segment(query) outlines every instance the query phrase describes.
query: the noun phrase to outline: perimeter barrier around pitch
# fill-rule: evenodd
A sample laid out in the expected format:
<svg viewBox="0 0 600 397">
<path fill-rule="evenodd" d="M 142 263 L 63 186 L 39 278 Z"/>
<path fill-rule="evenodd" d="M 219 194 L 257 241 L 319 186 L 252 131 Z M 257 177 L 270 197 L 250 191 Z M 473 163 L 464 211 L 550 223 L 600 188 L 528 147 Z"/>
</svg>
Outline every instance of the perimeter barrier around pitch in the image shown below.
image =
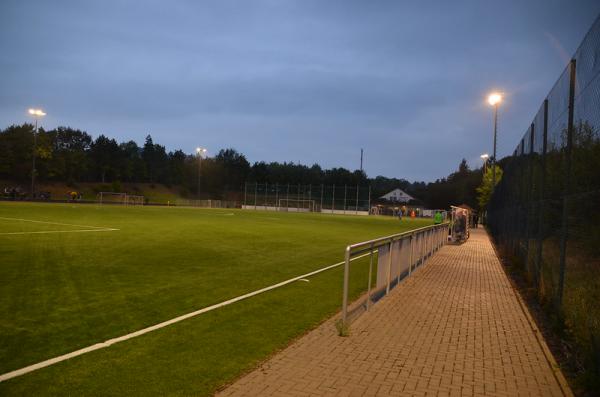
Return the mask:
<svg viewBox="0 0 600 397">
<path fill-rule="evenodd" d="M 447 242 L 448 230 L 448 223 L 443 223 L 371 240 L 346 246 L 345 255 L 342 306 L 342 325 L 347 326 L 365 311 L 368 311 L 371 305 L 387 294 L 405 278 L 411 275 L 414 270 L 421 265 Z M 366 296 L 349 305 L 348 301 L 349 295 L 350 263 L 355 257 L 369 255 L 369 269 Z M 374 258 L 377 254 L 375 283 L 373 283 Z"/>
</svg>

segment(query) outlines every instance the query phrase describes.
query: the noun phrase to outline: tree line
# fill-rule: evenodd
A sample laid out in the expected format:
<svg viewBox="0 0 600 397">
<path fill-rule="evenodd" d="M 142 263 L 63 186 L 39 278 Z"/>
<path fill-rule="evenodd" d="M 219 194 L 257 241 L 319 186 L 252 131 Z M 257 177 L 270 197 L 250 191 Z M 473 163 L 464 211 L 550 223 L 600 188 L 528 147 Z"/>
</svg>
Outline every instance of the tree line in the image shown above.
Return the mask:
<svg viewBox="0 0 600 397">
<path fill-rule="evenodd" d="M 362 171 L 339 168 L 324 169 L 317 164 L 310 166 L 289 162 L 267 162 L 261 161 L 250 164 L 243 154 L 232 148 L 222 149 L 215 156 L 202 159 L 200 164 L 197 156 L 179 150 L 167 151 L 165 146 L 155 143 L 149 134 L 141 147 L 134 141 L 119 142 L 104 135 L 99 135 L 95 139 L 85 131 L 68 127 L 59 127 L 49 130 L 39 129 L 35 150 L 36 160 L 36 176 L 37 180 L 64 182 L 73 186 L 81 182 L 95 182 L 108 183 L 121 182 L 162 184 L 179 188 L 183 196 L 197 196 L 199 171 L 201 182 L 201 196 L 207 198 L 226 198 L 229 194 L 243 191 L 245 182 L 255 183 L 282 184 L 371 186 L 372 197 L 376 198 L 396 188 L 402 189 L 430 208 L 446 208 L 450 205 L 466 203 L 475 208 L 477 204 L 476 189 L 481 182 L 482 174 L 481 169 L 471 170 L 463 158 L 457 170 L 447 177 L 428 183 L 381 176 L 370 178 Z M 34 141 L 34 126 L 27 123 L 20 125 L 12 125 L 0 131 L 0 179 L 25 183 L 31 178 Z"/>
</svg>

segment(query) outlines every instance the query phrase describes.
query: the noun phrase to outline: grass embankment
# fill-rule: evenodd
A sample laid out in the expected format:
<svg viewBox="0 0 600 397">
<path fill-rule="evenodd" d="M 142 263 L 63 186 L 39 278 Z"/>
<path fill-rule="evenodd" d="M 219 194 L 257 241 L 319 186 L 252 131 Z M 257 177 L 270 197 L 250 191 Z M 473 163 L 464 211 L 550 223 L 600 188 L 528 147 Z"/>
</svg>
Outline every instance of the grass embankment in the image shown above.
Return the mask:
<svg viewBox="0 0 600 397">
<path fill-rule="evenodd" d="M 69 185 L 59 182 L 39 182 L 35 185 L 38 192 L 51 192 L 51 200 L 66 200 L 70 199 L 69 193 L 75 191 L 82 194 L 82 199 L 86 201 L 95 201 L 99 192 L 117 192 L 126 193 L 132 195 L 143 195 L 151 204 L 162 204 L 173 203 L 183 198 L 179 188 L 175 187 L 169 187 L 160 184 L 142 183 L 117 183 L 113 184 L 109 183 L 78 183 L 74 185 Z M 28 184 L 6 181 L 0 181 L 0 188 L 2 189 L 7 186 L 20 186 L 26 190 L 30 187 Z"/>
</svg>

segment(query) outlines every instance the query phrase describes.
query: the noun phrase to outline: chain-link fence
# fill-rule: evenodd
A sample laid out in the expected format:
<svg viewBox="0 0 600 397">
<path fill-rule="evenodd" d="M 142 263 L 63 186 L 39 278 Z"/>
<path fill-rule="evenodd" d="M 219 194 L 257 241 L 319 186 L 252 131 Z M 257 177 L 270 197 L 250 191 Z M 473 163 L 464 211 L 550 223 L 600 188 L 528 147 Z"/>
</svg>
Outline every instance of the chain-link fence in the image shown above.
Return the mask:
<svg viewBox="0 0 600 397">
<path fill-rule="evenodd" d="M 312 185 L 290 184 L 246 183 L 244 187 L 244 208 L 289 211 L 300 211 L 323 212 L 354 214 L 368 214 L 371 200 L 371 192 L 369 186 L 347 185 Z"/>
<path fill-rule="evenodd" d="M 600 372 L 600 17 L 592 27 L 572 59 L 544 101 L 504 169 L 504 176 L 496 188 L 489 204 L 488 215 L 490 229 L 504 255 L 521 266 L 529 281 L 537 292 L 540 300 L 573 337 L 584 356 L 588 373 L 598 381 Z"/>
</svg>

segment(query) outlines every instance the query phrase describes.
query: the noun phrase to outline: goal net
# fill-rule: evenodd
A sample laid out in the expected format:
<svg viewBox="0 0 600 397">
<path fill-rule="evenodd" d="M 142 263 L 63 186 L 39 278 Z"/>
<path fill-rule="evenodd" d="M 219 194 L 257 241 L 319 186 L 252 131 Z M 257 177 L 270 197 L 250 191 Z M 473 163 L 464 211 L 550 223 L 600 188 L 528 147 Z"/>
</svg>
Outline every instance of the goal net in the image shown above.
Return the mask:
<svg viewBox="0 0 600 397">
<path fill-rule="evenodd" d="M 145 201 L 144 196 L 138 195 L 128 195 L 127 193 L 109 192 L 99 192 L 97 196 L 97 202 L 101 204 L 111 204 L 134 205 L 144 205 Z"/>
<path fill-rule="evenodd" d="M 303 212 L 315 212 L 315 200 L 299 199 L 279 199 L 278 206 L 279 211 Z"/>
<path fill-rule="evenodd" d="M 145 197 L 140 195 L 126 195 L 126 205 L 144 205 L 145 201 Z"/>
</svg>

